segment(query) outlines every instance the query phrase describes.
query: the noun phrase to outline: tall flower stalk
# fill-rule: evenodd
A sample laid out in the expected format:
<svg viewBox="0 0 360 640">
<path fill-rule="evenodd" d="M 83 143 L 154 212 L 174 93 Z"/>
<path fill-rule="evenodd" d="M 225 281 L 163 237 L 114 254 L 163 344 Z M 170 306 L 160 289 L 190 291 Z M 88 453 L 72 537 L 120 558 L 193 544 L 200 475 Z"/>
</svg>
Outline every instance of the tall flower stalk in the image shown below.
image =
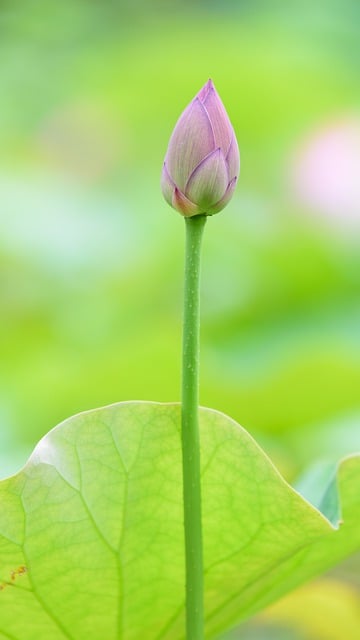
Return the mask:
<svg viewBox="0 0 360 640">
<path fill-rule="evenodd" d="M 207 216 L 215 214 L 225 207 L 232 196 L 239 174 L 240 162 L 238 146 L 229 118 L 211 80 L 209 80 L 182 114 L 171 136 L 163 167 L 161 182 L 163 194 L 168 203 L 185 217 L 186 231 L 184 302 L 183 325 L 182 392 L 181 428 L 182 432 L 183 486 L 186 582 L 186 640 L 204 640 L 204 609 L 203 542 L 201 512 L 201 482 L 199 420 L 199 354 L 200 332 L 200 264 L 202 237 Z"/>
<path fill-rule="evenodd" d="M 203 623 L 203 555 L 201 509 L 200 452 L 198 407 L 199 403 L 199 353 L 200 331 L 200 264 L 202 239 L 206 215 L 186 218 L 185 277 L 183 323 L 182 386 L 182 409 L 181 416 L 182 438 L 183 481 L 186 579 L 186 617 L 187 639 L 201 640 L 204 636 Z"/>
</svg>

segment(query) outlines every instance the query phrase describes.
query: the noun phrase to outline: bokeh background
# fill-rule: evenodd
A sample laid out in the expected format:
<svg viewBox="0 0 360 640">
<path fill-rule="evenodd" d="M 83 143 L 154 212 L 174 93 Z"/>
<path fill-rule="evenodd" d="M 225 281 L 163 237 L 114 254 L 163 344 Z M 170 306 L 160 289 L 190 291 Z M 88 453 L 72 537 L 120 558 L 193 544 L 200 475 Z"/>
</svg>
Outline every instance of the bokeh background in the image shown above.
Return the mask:
<svg viewBox="0 0 360 640">
<path fill-rule="evenodd" d="M 238 190 L 227 210 L 208 221 L 204 246 L 202 318 L 202 370 L 201 403 L 229 413 L 256 437 L 290 482 L 311 465 L 331 464 L 360 446 L 360 5 L 358 0 L 245 1 L 46 0 L 0 0 L 0 322 L 1 358 L 0 381 L 0 476 L 17 471 L 45 431 L 73 413 L 118 401 L 131 399 L 179 401 L 184 221 L 161 199 L 159 177 L 168 139 L 179 114 L 210 76 L 214 81 L 231 117 L 241 149 L 242 167 Z M 227 638 L 294 640 L 356 640 L 360 622 L 355 560 L 351 560 L 321 579 L 305 586 L 245 626 L 232 632 Z"/>
</svg>

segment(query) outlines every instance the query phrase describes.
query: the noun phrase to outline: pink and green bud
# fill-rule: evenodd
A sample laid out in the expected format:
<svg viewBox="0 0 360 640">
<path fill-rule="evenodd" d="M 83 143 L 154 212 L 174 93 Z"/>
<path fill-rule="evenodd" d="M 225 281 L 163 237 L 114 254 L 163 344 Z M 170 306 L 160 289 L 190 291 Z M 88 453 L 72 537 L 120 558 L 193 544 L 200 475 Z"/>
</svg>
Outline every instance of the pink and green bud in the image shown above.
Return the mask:
<svg viewBox="0 0 360 640">
<path fill-rule="evenodd" d="M 189 217 L 201 214 L 212 215 L 222 210 L 232 197 L 239 174 L 240 162 L 238 145 L 232 126 L 219 96 L 211 80 L 209 80 L 181 115 L 171 136 L 164 163 L 161 181 L 162 192 L 167 202 L 184 216 Z"/>
</svg>

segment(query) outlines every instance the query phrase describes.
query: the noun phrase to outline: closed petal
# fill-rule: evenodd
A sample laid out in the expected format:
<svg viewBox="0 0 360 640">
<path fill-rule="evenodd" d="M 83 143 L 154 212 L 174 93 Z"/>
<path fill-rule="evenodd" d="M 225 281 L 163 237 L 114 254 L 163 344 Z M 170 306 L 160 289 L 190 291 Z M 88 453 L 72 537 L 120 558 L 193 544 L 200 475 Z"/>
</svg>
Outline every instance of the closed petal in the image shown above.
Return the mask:
<svg viewBox="0 0 360 640">
<path fill-rule="evenodd" d="M 185 186 L 190 176 L 198 164 L 215 148 L 213 131 L 206 111 L 199 100 L 195 98 L 182 114 L 176 125 L 170 140 L 166 156 L 166 164 L 169 174 L 176 185 L 181 191 L 185 191 Z"/>
<path fill-rule="evenodd" d="M 199 92 L 198 91 L 197 97 L 202 103 L 204 102 L 210 90 L 215 87 L 214 86 L 213 83 L 211 79 L 209 79 Z"/>
<path fill-rule="evenodd" d="M 205 213 L 208 207 L 217 202 L 224 195 L 229 181 L 228 178 L 227 167 L 225 159 L 221 149 L 217 149 L 210 154 L 200 163 L 191 176 L 186 187 L 185 195 L 192 201 L 196 203 Z"/>
<path fill-rule="evenodd" d="M 191 217 L 200 213 L 201 213 L 199 207 L 188 199 L 179 189 L 175 188 L 173 195 L 172 202 L 172 206 L 185 217 Z"/>
<path fill-rule="evenodd" d="M 240 167 L 240 157 L 239 150 L 237 142 L 235 135 L 233 135 L 228 153 L 226 157 L 226 163 L 227 161 L 229 180 L 231 181 L 235 177 L 239 177 Z"/>
<path fill-rule="evenodd" d="M 233 130 L 228 116 L 222 102 L 211 81 L 204 88 L 208 88 L 203 104 L 209 116 L 215 139 L 215 146 L 221 148 L 225 156 L 227 155 L 233 135 Z"/>
<path fill-rule="evenodd" d="M 234 191 L 236 186 L 237 181 L 237 177 L 235 177 L 229 184 L 224 195 L 223 196 L 216 204 L 209 208 L 208 213 L 210 215 L 212 215 L 221 211 L 228 203 L 232 197 Z"/>
<path fill-rule="evenodd" d="M 167 202 L 172 206 L 172 200 L 175 187 L 174 183 L 171 179 L 167 170 L 166 164 L 164 162 L 161 177 L 161 189 L 164 197 Z"/>
</svg>

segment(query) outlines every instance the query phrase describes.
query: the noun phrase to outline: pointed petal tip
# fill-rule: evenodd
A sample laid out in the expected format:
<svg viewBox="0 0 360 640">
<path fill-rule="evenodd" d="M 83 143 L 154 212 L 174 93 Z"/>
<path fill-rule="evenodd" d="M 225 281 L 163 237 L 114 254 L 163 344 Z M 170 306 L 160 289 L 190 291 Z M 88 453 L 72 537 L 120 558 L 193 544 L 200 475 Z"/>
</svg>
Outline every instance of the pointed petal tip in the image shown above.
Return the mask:
<svg viewBox="0 0 360 640">
<path fill-rule="evenodd" d="M 215 90 L 214 84 L 213 83 L 211 79 L 209 78 L 208 80 L 200 90 L 197 95 L 196 97 L 202 102 L 204 102 L 208 95 L 211 90 Z"/>
<path fill-rule="evenodd" d="M 209 209 L 209 215 L 215 214 L 219 212 L 228 204 L 232 197 L 237 183 L 238 177 L 236 176 L 229 183 L 225 193 L 221 199 L 214 205 Z"/>
</svg>

